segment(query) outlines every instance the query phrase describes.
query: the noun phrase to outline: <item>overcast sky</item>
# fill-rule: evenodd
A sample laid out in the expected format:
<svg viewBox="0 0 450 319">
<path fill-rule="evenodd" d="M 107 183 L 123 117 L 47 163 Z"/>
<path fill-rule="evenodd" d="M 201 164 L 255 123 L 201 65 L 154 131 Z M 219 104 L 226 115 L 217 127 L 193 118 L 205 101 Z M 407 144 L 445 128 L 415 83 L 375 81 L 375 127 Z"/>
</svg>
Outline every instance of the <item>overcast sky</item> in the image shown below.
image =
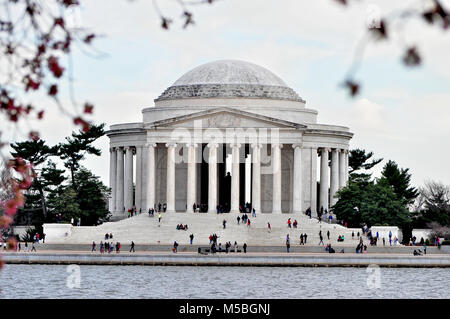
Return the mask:
<svg viewBox="0 0 450 319">
<path fill-rule="evenodd" d="M 414 185 L 419 186 L 426 180 L 438 180 L 450 185 L 449 159 L 450 155 L 450 31 L 444 32 L 428 25 L 419 18 L 390 27 L 395 30 L 386 43 L 370 44 L 366 47 L 364 58 L 355 78 L 363 84 L 361 94 L 353 99 L 339 86 L 351 64 L 357 46 L 363 36 L 367 21 L 378 9 L 382 16 L 389 14 L 399 7 L 416 6 L 423 1 L 353 1 L 350 7 L 344 7 L 331 0 L 302 1 L 298 0 L 221 0 L 214 4 L 189 7 L 194 15 L 195 25 L 183 30 L 180 8 L 175 5 L 176 1 L 160 0 L 159 5 L 163 13 L 175 20 L 168 32 L 160 28 L 160 21 L 150 0 L 82 1 L 83 7 L 75 16 L 78 23 L 103 36 L 94 42 L 96 48 L 106 55 L 98 59 L 78 52 L 74 57 L 75 97 L 80 102 L 87 100 L 95 105 L 94 121 L 110 124 L 142 121 L 141 109 L 154 105 L 153 99 L 186 72 L 203 63 L 223 59 L 239 59 L 258 64 L 274 72 L 307 101 L 307 107 L 319 110 L 318 123 L 348 126 L 355 135 L 351 142 L 351 148 L 364 148 L 385 159 L 374 172 L 376 176 L 388 158 L 394 160 L 402 167 L 410 168 Z M 51 144 L 59 142 L 74 129 L 71 120 L 61 115 L 50 101 L 45 123 L 37 124 L 43 138 Z M 105 136 L 96 143 L 104 152 L 100 158 L 91 157 L 83 163 L 101 177 L 105 184 L 109 184 L 109 139 Z M 417 68 L 406 68 L 401 62 L 404 48 L 416 44 L 424 62 Z M 442 2 L 450 9 L 450 1 Z M 12 136 L 12 141 L 21 139 L 17 136 Z"/>
</svg>

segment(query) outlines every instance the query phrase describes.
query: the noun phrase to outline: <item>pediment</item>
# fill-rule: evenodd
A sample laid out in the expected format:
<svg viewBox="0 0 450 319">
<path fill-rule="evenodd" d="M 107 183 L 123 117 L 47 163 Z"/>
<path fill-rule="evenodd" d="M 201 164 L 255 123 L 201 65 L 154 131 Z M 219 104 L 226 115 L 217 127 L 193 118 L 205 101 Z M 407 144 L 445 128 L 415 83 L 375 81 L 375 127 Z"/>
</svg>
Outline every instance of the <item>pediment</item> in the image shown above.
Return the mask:
<svg viewBox="0 0 450 319">
<path fill-rule="evenodd" d="M 292 129 L 306 128 L 306 126 L 291 122 L 244 111 L 238 110 L 231 108 L 216 108 L 218 109 L 209 110 L 181 116 L 159 121 L 149 124 L 150 127 L 155 127 L 192 128 L 201 126 L 203 128 L 284 128 L 294 128 Z"/>
</svg>

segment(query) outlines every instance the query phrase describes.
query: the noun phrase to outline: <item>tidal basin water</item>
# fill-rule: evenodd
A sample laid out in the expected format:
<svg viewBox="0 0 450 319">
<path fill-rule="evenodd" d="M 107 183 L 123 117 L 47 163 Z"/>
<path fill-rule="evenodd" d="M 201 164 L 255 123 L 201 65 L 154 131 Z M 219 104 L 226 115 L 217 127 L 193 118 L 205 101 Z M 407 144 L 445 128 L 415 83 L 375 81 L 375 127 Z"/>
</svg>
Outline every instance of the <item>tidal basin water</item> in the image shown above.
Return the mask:
<svg viewBox="0 0 450 319">
<path fill-rule="evenodd" d="M 444 268 L 354 268 L 320 267 L 316 268 L 304 267 L 221 267 L 159 266 L 94 266 L 84 265 L 80 266 L 52 265 L 5 265 L 0 272 L 0 298 L 161 298 L 272 298 L 277 299 L 302 298 L 450 298 L 450 268 Z"/>
</svg>

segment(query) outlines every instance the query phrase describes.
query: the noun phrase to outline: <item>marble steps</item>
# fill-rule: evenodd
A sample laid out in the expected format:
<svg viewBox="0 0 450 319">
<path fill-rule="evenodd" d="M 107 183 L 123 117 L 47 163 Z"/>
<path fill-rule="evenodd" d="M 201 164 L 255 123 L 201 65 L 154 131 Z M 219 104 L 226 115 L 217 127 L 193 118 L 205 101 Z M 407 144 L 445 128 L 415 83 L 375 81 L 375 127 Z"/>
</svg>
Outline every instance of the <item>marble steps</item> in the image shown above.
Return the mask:
<svg viewBox="0 0 450 319">
<path fill-rule="evenodd" d="M 351 241 L 351 231 L 341 225 L 322 223 L 303 215 L 282 215 L 260 214 L 255 218 L 251 218 L 251 228 L 243 224 L 238 225 L 236 220 L 237 214 L 218 214 L 167 213 L 163 215 L 161 223 L 158 223 L 158 218 L 143 214 L 112 223 L 107 223 L 94 227 L 74 227 L 71 236 L 62 242 L 88 243 L 94 241 L 104 240 L 105 233 L 113 233 L 115 241 L 128 242 L 132 240 L 138 243 L 160 243 L 171 244 L 175 240 L 180 243 L 189 243 L 189 234 L 194 233 L 194 243 L 201 244 L 209 244 L 208 235 L 215 233 L 220 237 L 218 242 L 237 241 L 239 245 L 246 241 L 248 244 L 277 245 L 285 243 L 286 234 L 290 234 L 292 244 L 298 244 L 300 234 L 306 232 L 308 236 L 308 243 L 318 244 L 319 240 L 318 232 L 321 228 L 326 243 L 326 231 L 330 230 L 332 243 L 336 241 L 338 235 L 345 235 L 347 244 L 355 245 L 356 241 Z M 297 220 L 299 224 L 298 228 L 288 228 L 286 222 L 289 217 Z M 188 224 L 188 231 L 176 230 L 176 224 Z M 222 224 L 223 219 L 227 219 L 227 226 L 224 230 Z M 267 226 L 268 220 L 271 224 L 272 230 L 268 233 Z"/>
</svg>

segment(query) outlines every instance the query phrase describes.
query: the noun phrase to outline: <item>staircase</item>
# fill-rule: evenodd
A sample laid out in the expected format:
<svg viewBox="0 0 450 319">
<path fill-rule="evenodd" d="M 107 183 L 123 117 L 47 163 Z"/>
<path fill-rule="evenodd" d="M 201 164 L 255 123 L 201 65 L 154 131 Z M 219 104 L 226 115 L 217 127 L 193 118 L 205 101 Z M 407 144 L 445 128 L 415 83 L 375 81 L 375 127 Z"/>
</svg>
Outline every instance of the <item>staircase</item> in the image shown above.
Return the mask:
<svg viewBox="0 0 450 319">
<path fill-rule="evenodd" d="M 235 241 L 241 246 L 244 242 L 250 245 L 284 245 L 288 233 L 290 237 L 291 245 L 299 244 L 299 238 L 302 233 L 307 233 L 307 245 L 319 245 L 319 230 L 321 230 L 325 245 L 329 243 L 355 247 L 359 240 L 356 235 L 360 229 L 350 229 L 338 224 L 319 223 L 317 219 L 310 219 L 307 215 L 287 214 L 258 214 L 256 218 L 249 215 L 251 223 L 250 227 L 241 223 L 237 223 L 237 214 L 221 214 L 182 212 L 175 213 L 162 213 L 162 221 L 158 223 L 157 212 L 154 218 L 145 213 L 115 222 L 110 222 L 97 226 L 86 226 L 72 227 L 71 235 L 65 238 L 55 239 L 50 243 L 84 244 L 103 241 L 106 233 L 112 233 L 114 242 L 128 243 L 133 241 L 137 244 L 172 244 L 175 240 L 180 244 L 189 244 L 189 235 L 194 233 L 194 244 L 209 245 L 209 236 L 215 233 L 218 237 L 218 243 L 224 244 L 230 240 L 233 246 Z M 297 228 L 288 228 L 287 223 L 289 217 L 293 223 L 296 218 L 298 224 Z M 188 231 L 177 230 L 176 227 L 179 223 L 188 225 Z M 337 238 L 340 234 L 345 236 L 345 241 L 337 243 Z M 272 225 L 269 233 L 267 225 L 268 221 Z M 227 221 L 225 230 L 222 223 L 224 219 Z M 330 233 L 330 241 L 326 236 L 328 229 Z M 352 230 L 354 231 L 355 236 L 352 241 Z"/>
</svg>

